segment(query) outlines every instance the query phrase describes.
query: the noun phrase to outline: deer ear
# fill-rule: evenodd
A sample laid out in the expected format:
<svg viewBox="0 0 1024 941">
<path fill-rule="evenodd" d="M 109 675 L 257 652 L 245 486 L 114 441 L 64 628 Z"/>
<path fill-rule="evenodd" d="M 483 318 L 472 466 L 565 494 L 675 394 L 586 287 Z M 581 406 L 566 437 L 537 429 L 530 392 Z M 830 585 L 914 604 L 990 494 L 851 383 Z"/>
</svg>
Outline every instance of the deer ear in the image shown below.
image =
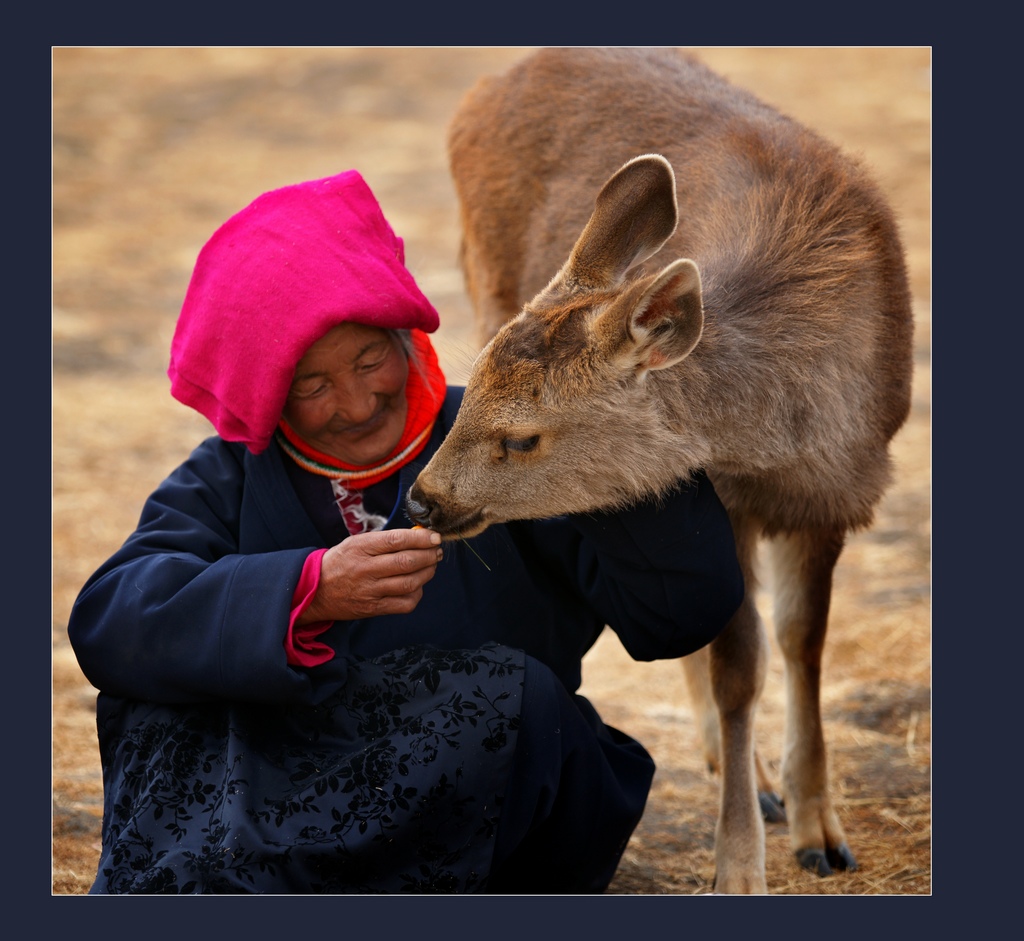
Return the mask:
<svg viewBox="0 0 1024 941">
<path fill-rule="evenodd" d="M 574 247 L 567 262 L 551 281 L 546 291 L 561 292 L 582 289 L 605 289 L 617 286 L 629 269 L 658 251 L 675 230 L 678 219 L 674 172 L 668 161 L 658 154 L 648 154 L 631 159 L 607 181 L 597 196 L 595 209 Z"/>
<path fill-rule="evenodd" d="M 704 322 L 700 276 L 697 265 L 689 259 L 681 259 L 667 266 L 652 279 L 638 296 L 625 295 L 631 300 L 625 322 L 628 338 L 618 356 L 625 357 L 640 379 L 650 370 L 665 369 L 683 360 L 695 348 L 701 337 Z"/>
</svg>

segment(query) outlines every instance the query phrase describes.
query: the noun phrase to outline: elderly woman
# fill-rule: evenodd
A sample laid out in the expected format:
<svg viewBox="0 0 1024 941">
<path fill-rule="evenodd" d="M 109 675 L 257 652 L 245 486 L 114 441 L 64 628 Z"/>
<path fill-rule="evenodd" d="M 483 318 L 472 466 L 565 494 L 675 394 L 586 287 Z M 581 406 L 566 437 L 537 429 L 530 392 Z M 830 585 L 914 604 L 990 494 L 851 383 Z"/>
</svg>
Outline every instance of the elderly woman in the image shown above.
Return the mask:
<svg viewBox="0 0 1024 941">
<path fill-rule="evenodd" d="M 467 545 L 412 526 L 402 510 L 404 493 L 452 425 L 462 390 L 447 386 L 428 337 L 439 318 L 404 266 L 403 249 L 361 176 L 350 172 L 269 192 L 223 224 L 200 253 L 173 339 L 169 372 L 173 396 L 207 416 L 216 430 L 147 500 L 135 533 L 83 586 L 68 627 L 82 669 L 98 690 L 97 721 L 105 793 L 101 860 L 92 893 L 243 893 L 600 892 L 606 888 L 645 804 L 655 765 L 639 743 L 603 722 L 579 689 L 582 657 L 609 624 L 635 659 L 680 658 L 714 639 L 739 605 L 743 590 L 728 520 L 707 477 L 698 476 L 661 502 L 614 513 L 494 526 Z"/>
</svg>

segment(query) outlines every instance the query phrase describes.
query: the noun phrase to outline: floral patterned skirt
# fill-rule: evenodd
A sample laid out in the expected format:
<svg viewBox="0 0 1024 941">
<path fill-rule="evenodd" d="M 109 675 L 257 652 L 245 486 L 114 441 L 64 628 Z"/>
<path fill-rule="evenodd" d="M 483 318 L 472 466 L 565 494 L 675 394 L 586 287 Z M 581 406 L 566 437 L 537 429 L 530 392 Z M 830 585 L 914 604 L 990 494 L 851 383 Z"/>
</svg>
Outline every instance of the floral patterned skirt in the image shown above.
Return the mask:
<svg viewBox="0 0 1024 941">
<path fill-rule="evenodd" d="M 502 800 L 517 743 L 525 654 L 496 645 L 466 652 L 410 648 L 353 664 L 346 687 L 320 704 L 307 706 L 223 703 L 168 705 L 98 697 L 98 727 L 105 788 L 102 855 L 93 893 L 379 893 L 470 892 L 482 890 L 491 865 Z"/>
</svg>

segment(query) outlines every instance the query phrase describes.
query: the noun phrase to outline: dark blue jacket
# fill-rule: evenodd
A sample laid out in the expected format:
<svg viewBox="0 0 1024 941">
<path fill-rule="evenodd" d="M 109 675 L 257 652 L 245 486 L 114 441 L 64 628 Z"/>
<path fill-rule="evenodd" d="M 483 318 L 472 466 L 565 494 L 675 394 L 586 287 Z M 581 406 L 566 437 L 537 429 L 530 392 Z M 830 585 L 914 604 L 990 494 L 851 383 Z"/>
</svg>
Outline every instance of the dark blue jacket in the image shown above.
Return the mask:
<svg viewBox="0 0 1024 941">
<path fill-rule="evenodd" d="M 599 513 L 494 526 L 471 541 L 476 555 L 458 542 L 445 544 L 445 556 L 414 613 L 337 623 L 321 638 L 337 652 L 333 661 L 307 671 L 288 666 L 282 645 L 293 595 L 306 555 L 325 544 L 289 484 L 282 453 L 275 444 L 256 457 L 243 446 L 212 437 L 203 442 L 146 502 L 136 532 L 86 583 L 72 611 L 68 632 L 84 673 L 95 687 L 114 696 L 170 703 L 224 699 L 271 702 L 316 702 L 344 684 L 349 655 L 368 657 L 405 645 L 427 643 L 443 648 L 465 648 L 493 642 L 520 649 L 549 665 L 570 692 L 580 687 L 582 658 L 607 623 L 615 630 L 627 650 L 637 661 L 681 657 L 705 645 L 719 633 L 740 603 L 744 591 L 728 518 L 708 479 L 702 474 L 666 498 L 617 513 Z M 452 388 L 425 453 L 401 472 L 400 495 L 387 527 L 408 527 L 401 498 L 453 423 L 462 390 Z"/>
</svg>

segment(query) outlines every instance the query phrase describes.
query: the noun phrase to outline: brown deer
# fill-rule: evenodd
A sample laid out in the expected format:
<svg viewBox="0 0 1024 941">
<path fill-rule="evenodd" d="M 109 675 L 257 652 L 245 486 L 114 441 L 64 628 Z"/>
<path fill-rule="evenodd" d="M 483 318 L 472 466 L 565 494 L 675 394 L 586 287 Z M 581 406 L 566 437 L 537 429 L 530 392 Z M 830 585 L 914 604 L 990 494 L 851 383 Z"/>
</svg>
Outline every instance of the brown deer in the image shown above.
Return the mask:
<svg viewBox="0 0 1024 941">
<path fill-rule="evenodd" d="M 764 826 L 757 793 L 772 790 L 753 749 L 753 715 L 766 673 L 767 641 L 754 601 L 756 545 L 766 536 L 774 568 L 774 621 L 786 665 L 786 726 L 780 792 L 798 862 L 822 875 L 857 866 L 830 796 L 818 690 L 834 569 L 848 532 L 867 525 L 890 478 L 889 442 L 909 413 L 913 323 L 902 248 L 887 201 L 861 168 L 832 145 L 675 49 L 542 49 L 497 78 L 484 79 L 463 100 L 450 128 L 450 158 L 464 226 L 462 253 L 468 290 L 488 342 L 475 362 L 457 422 L 410 492 L 410 510 L 446 537 L 468 537 L 497 522 L 619 507 L 665 489 L 697 467 L 706 469 L 729 512 L 748 588 L 745 603 L 710 647 L 684 661 L 709 760 L 721 774 L 721 807 L 716 831 L 716 892 L 765 893 Z"/>
</svg>

